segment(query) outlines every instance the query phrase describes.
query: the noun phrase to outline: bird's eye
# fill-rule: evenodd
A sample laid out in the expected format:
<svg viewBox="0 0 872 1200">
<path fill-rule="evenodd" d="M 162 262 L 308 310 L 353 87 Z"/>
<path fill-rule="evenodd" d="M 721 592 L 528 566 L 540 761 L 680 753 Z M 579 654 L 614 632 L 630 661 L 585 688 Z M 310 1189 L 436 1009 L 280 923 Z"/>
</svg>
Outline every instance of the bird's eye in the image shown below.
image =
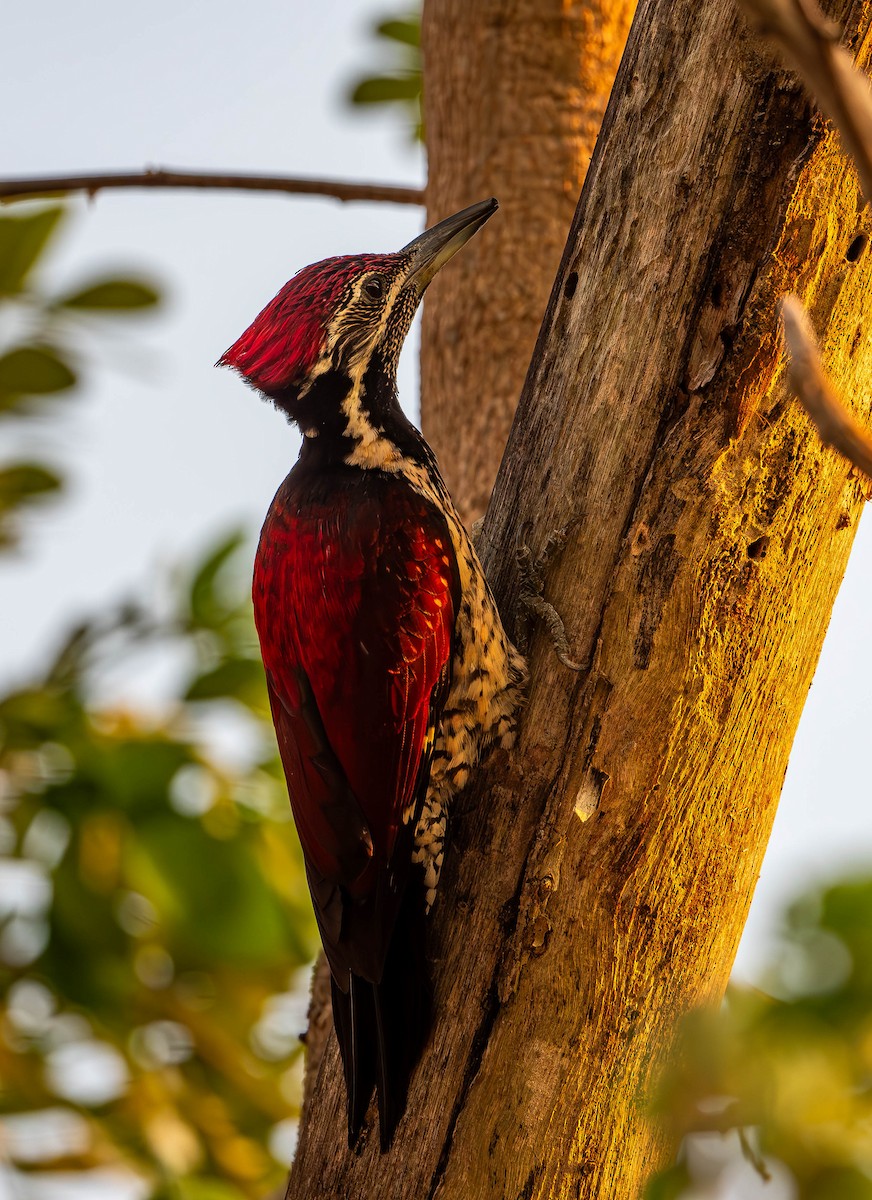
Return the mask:
<svg viewBox="0 0 872 1200">
<path fill-rule="evenodd" d="M 384 279 L 380 276 L 373 276 L 366 281 L 363 286 L 363 290 L 367 297 L 375 300 L 380 299 L 384 294 L 385 288 Z"/>
</svg>

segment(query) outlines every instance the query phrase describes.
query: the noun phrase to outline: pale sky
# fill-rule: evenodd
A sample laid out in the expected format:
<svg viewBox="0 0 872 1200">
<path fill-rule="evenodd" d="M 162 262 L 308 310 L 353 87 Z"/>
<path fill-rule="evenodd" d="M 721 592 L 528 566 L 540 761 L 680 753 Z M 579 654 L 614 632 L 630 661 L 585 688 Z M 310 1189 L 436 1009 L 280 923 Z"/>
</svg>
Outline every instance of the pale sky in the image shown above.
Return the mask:
<svg viewBox="0 0 872 1200">
<path fill-rule="evenodd" d="M 254 531 L 297 451 L 296 437 L 275 412 L 213 363 L 287 278 L 308 262 L 336 253 L 399 248 L 421 229 L 423 216 L 417 208 L 226 193 L 129 192 L 76 202 L 50 280 L 59 287 L 107 268 L 136 267 L 161 281 L 170 300 L 158 317 L 88 339 L 89 386 L 23 442 L 66 463 L 73 482 L 70 498 L 31 523 L 23 555 L 0 560 L 0 680 L 13 681 L 41 663 L 74 617 L 98 611 L 124 592 L 149 587 L 157 566 L 190 556 L 210 537 L 241 521 Z M 246 3 L 164 0 L 133 6 L 94 0 L 84 6 L 37 0 L 4 11 L 5 70 L 0 77 L 0 175 L 14 175 L 166 165 L 421 183 L 425 165 L 394 120 L 349 116 L 341 100 L 344 82 L 374 58 L 365 31 L 392 5 L 386 0 L 321 0 L 320 4 L 251 0 Z M 753 974 L 782 901 L 813 879 L 825 878 L 850 863 L 872 867 L 872 830 L 866 746 L 872 724 L 872 646 L 868 597 L 872 588 L 872 522 L 861 528 L 796 744 L 775 828 L 737 966 L 740 975 Z M 400 392 L 409 411 L 417 410 L 416 338 L 404 354 Z M 130 695 L 140 695 L 146 684 L 134 678 L 125 684 Z"/>
</svg>

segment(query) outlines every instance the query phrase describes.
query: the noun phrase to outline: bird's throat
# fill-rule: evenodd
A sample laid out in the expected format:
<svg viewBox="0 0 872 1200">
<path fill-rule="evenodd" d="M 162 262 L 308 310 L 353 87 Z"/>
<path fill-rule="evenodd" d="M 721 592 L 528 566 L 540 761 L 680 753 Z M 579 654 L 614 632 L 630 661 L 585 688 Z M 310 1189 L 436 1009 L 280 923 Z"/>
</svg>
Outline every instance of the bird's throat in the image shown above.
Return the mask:
<svg viewBox="0 0 872 1200">
<path fill-rule="evenodd" d="M 294 416 L 303 431 L 306 451 L 325 461 L 374 470 L 398 471 L 410 458 L 418 462 L 423 439 L 402 411 L 397 397 L 395 371 L 387 370 L 376 351 L 360 368 L 347 370 L 333 366 L 317 376 L 306 391 Z"/>
</svg>

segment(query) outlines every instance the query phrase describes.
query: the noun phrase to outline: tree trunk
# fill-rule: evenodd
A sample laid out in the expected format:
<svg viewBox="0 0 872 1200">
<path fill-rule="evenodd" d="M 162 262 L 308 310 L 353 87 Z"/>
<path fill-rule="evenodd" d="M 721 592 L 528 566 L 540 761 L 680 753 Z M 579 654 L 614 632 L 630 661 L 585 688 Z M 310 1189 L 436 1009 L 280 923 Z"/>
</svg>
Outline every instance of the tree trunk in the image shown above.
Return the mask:
<svg viewBox="0 0 872 1200">
<path fill-rule="evenodd" d="M 500 200 L 501 213 L 452 265 L 452 277 L 436 278 L 424 305 L 421 363 L 422 429 L 436 452 L 459 511 L 470 524 L 486 509 L 552 284 L 630 24 L 635 0 L 476 0 L 427 0 L 424 10 L 425 115 L 429 165 L 427 204 L 428 225 L 492 193 Z"/>
<path fill-rule="evenodd" d="M 822 339 L 827 368 L 844 396 L 869 394 L 867 262 L 845 259 L 856 234 L 869 228 L 853 171 L 795 86 L 748 33 L 730 0 L 642 0 L 574 221 L 482 537 L 483 555 L 504 613 L 512 614 L 520 587 L 513 552 L 522 539 L 540 551 L 554 529 L 566 535 L 547 573 L 547 594 L 565 616 L 573 657 L 592 661 L 582 676 L 561 667 L 543 636 L 534 645 L 530 699 L 517 751 L 493 759 L 461 801 L 433 923 L 437 1023 L 392 1154 L 380 1156 L 373 1135 L 357 1156 L 345 1151 L 342 1083 L 334 1045 L 328 1051 L 287 1194 L 389 1200 L 415 1196 L 441 1200 L 603 1200 L 637 1196 L 648 1174 L 674 1149 L 646 1113 L 646 1102 L 681 1012 L 722 996 L 761 863 L 794 734 L 850 547 L 862 500 L 844 460 L 819 445 L 807 419 L 785 396 L 775 311 L 788 288 L 805 299 Z M 842 1 L 832 12 L 867 56 L 864 7 Z"/>
</svg>

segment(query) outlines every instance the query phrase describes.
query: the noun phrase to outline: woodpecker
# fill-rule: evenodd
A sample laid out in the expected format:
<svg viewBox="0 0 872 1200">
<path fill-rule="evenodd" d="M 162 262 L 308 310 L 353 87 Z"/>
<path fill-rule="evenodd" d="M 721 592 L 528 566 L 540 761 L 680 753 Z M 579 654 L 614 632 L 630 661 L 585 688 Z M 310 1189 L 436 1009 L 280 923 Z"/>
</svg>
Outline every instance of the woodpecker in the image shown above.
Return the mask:
<svg viewBox="0 0 872 1200">
<path fill-rule="evenodd" d="M 512 746 L 526 678 L 525 663 L 504 630 L 475 550 L 443 482 L 434 454 L 399 406 L 396 378 L 399 353 L 423 293 L 437 272 L 481 227 L 499 207 L 493 198 L 469 207 L 433 227 L 396 253 L 334 257 L 305 268 L 293 277 L 219 360 L 275 404 L 303 433 L 299 459 L 276 493 L 261 533 L 254 566 L 253 601 L 272 715 L 318 926 L 330 968 L 334 1019 L 346 1081 L 349 1147 L 355 1146 L 375 1089 L 382 1151 L 388 1150 L 431 1022 L 431 993 L 425 951 L 425 921 L 439 886 L 451 804 L 485 749 Z"/>
</svg>

